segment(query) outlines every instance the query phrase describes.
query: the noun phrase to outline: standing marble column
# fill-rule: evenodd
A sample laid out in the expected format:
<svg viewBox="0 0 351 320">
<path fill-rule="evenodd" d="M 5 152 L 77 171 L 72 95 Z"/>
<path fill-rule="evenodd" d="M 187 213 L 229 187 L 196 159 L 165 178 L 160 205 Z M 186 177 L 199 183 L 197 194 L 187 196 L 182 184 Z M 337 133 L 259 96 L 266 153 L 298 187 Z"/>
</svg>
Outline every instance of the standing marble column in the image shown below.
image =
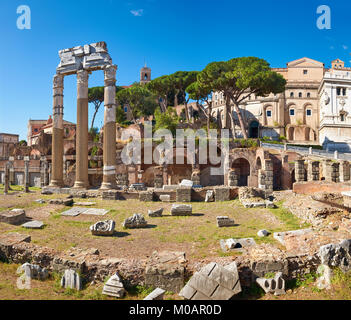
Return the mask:
<svg viewBox="0 0 351 320">
<path fill-rule="evenodd" d="M 63 83 L 64 79 L 62 75 L 55 75 L 53 82 L 53 118 L 52 141 L 52 171 L 50 183 L 50 187 L 63 187 L 63 91 L 64 87 Z"/>
<path fill-rule="evenodd" d="M 115 102 L 116 88 L 115 86 L 117 65 L 112 65 L 106 67 L 104 71 L 105 80 L 104 99 L 104 118 L 103 141 L 103 182 L 100 189 L 112 189 L 116 188 L 116 107 Z"/>
<path fill-rule="evenodd" d="M 24 187 L 25 193 L 28 193 L 29 191 L 29 159 L 25 159 L 27 158 L 25 156 L 24 165 L 25 170 L 24 173 Z"/>
<path fill-rule="evenodd" d="M 76 178 L 74 188 L 88 188 L 89 184 L 88 179 L 88 81 L 89 75 L 88 71 L 84 70 L 77 71 L 77 118 L 76 141 Z"/>
<path fill-rule="evenodd" d="M 5 165 L 5 175 L 4 179 L 5 177 L 4 186 L 4 193 L 5 195 L 8 194 L 9 188 L 9 166 L 7 162 Z"/>
</svg>

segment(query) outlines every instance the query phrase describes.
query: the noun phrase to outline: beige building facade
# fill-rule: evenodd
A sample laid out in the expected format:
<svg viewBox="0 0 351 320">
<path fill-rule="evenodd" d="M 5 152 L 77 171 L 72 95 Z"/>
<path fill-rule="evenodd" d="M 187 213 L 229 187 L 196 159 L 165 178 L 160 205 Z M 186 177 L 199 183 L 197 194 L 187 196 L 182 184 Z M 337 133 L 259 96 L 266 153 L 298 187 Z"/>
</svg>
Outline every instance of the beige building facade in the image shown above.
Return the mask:
<svg viewBox="0 0 351 320">
<path fill-rule="evenodd" d="M 13 148 L 19 141 L 19 135 L 13 134 L 4 133 L 0 133 L 0 157 L 9 157 L 10 155 L 11 148 Z"/>
<path fill-rule="evenodd" d="M 286 68 L 274 68 L 272 69 L 283 76 L 287 82 L 285 91 L 279 94 L 271 94 L 265 97 L 251 96 L 240 105 L 250 138 L 267 137 L 275 139 L 284 136 L 290 142 L 294 143 L 315 144 L 319 143 L 318 135 L 319 131 L 319 102 L 318 90 L 323 78 L 325 70 L 324 64 L 315 60 L 308 58 L 303 58 L 287 63 Z M 225 100 L 223 93 L 215 92 L 213 95 L 213 109 L 212 114 L 219 122 L 223 127 Z M 237 138 L 242 137 L 242 133 L 238 121 L 236 113 L 232 111 L 236 125 L 235 130 Z"/>
</svg>

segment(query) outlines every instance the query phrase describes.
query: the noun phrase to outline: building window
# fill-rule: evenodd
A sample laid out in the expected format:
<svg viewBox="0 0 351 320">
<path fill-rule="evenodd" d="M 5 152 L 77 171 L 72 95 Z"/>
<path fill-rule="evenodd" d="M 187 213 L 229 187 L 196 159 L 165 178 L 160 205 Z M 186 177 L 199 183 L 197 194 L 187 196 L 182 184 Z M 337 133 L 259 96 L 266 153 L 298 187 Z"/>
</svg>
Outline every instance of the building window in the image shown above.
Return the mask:
<svg viewBox="0 0 351 320">
<path fill-rule="evenodd" d="M 272 115 L 272 111 L 271 110 L 267 110 L 266 113 L 267 117 L 271 117 Z"/>
<path fill-rule="evenodd" d="M 292 98 L 294 97 L 294 93 L 292 91 L 290 94 L 291 99 Z"/>
<path fill-rule="evenodd" d="M 128 107 L 124 107 L 124 112 L 127 113 L 128 111 Z"/>
<path fill-rule="evenodd" d="M 295 110 L 294 109 L 290 109 L 290 116 L 294 116 L 295 114 Z"/>
<path fill-rule="evenodd" d="M 303 74 L 306 75 L 308 74 L 308 70 L 304 69 L 306 70 L 303 70 Z"/>
<path fill-rule="evenodd" d="M 307 96 L 308 99 L 309 97 L 310 99 L 311 95 L 308 91 Z"/>
<path fill-rule="evenodd" d="M 346 96 L 346 88 L 344 88 L 342 90 L 343 92 L 343 96 Z"/>
<path fill-rule="evenodd" d="M 346 88 L 344 88 L 338 87 L 337 90 L 337 96 L 342 96 L 340 95 L 345 96 L 346 96 Z"/>
<path fill-rule="evenodd" d="M 302 93 L 300 91 L 299 95 L 299 98 L 302 98 Z"/>
<path fill-rule="evenodd" d="M 340 117 L 340 121 L 343 122 L 345 121 L 344 114 L 341 114 Z"/>
<path fill-rule="evenodd" d="M 309 116 L 313 115 L 312 114 L 312 110 L 311 109 L 307 109 L 306 111 L 306 115 Z"/>
</svg>

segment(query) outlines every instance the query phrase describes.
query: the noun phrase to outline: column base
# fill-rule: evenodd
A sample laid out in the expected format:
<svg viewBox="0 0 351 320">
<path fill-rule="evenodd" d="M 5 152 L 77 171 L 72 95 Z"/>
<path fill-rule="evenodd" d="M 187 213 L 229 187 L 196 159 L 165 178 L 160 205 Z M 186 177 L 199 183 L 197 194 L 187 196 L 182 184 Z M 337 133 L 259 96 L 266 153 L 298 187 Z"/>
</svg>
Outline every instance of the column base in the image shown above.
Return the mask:
<svg viewBox="0 0 351 320">
<path fill-rule="evenodd" d="M 103 182 L 100 188 L 100 190 L 112 190 L 117 189 L 116 184 L 108 182 Z"/>
<path fill-rule="evenodd" d="M 56 187 L 60 188 L 63 187 L 63 181 L 59 180 L 51 180 L 49 185 L 47 186 L 52 187 Z"/>
<path fill-rule="evenodd" d="M 76 189 L 88 189 L 89 185 L 88 183 L 81 181 L 75 181 L 73 188 Z"/>
</svg>

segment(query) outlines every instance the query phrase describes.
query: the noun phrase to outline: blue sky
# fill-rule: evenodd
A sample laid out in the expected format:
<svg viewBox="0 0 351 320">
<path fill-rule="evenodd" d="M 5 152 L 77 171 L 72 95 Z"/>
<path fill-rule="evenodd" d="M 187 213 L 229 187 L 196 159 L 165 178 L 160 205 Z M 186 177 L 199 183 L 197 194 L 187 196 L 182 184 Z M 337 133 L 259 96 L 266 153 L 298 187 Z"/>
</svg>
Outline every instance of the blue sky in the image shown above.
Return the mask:
<svg viewBox="0 0 351 320">
<path fill-rule="evenodd" d="M 204 0 L 132 0 L 128 1 L 110 0 L 70 0 L 53 1 L 45 0 L 0 0 L 0 27 L 1 33 L 0 68 L 0 132 L 19 133 L 21 139 L 26 139 L 28 119 L 47 119 L 52 110 L 52 78 L 59 62 L 58 50 L 105 40 L 114 63 L 118 65 L 117 78 L 117 85 L 128 85 L 139 79 L 139 70 L 143 65 L 145 59 L 152 70 L 152 78 L 180 70 L 202 70 L 209 62 L 223 60 L 241 56 L 257 56 L 265 59 L 274 67 L 285 67 L 287 62 L 306 56 L 324 62 L 328 68 L 332 59 L 341 57 L 350 67 L 351 49 L 350 26 L 351 2 L 347 0 L 335 0 L 331 1 L 297 0 L 255 0 L 247 1 L 225 0 L 210 1 Z M 76 122 L 76 80 L 74 76 L 65 77 L 64 106 L 65 120 Z M 316 25 L 317 15 L 316 10 L 319 5 L 328 5 L 331 9 L 331 30 L 319 30 Z M 31 30 L 18 30 L 16 24 L 18 16 L 16 12 L 18 5 L 28 5 L 31 10 Z M 90 78 L 90 86 L 103 85 L 103 72 L 94 72 Z M 96 126 L 102 126 L 103 108 L 96 119 Z M 90 117 L 94 106 L 90 106 Z"/>
</svg>

